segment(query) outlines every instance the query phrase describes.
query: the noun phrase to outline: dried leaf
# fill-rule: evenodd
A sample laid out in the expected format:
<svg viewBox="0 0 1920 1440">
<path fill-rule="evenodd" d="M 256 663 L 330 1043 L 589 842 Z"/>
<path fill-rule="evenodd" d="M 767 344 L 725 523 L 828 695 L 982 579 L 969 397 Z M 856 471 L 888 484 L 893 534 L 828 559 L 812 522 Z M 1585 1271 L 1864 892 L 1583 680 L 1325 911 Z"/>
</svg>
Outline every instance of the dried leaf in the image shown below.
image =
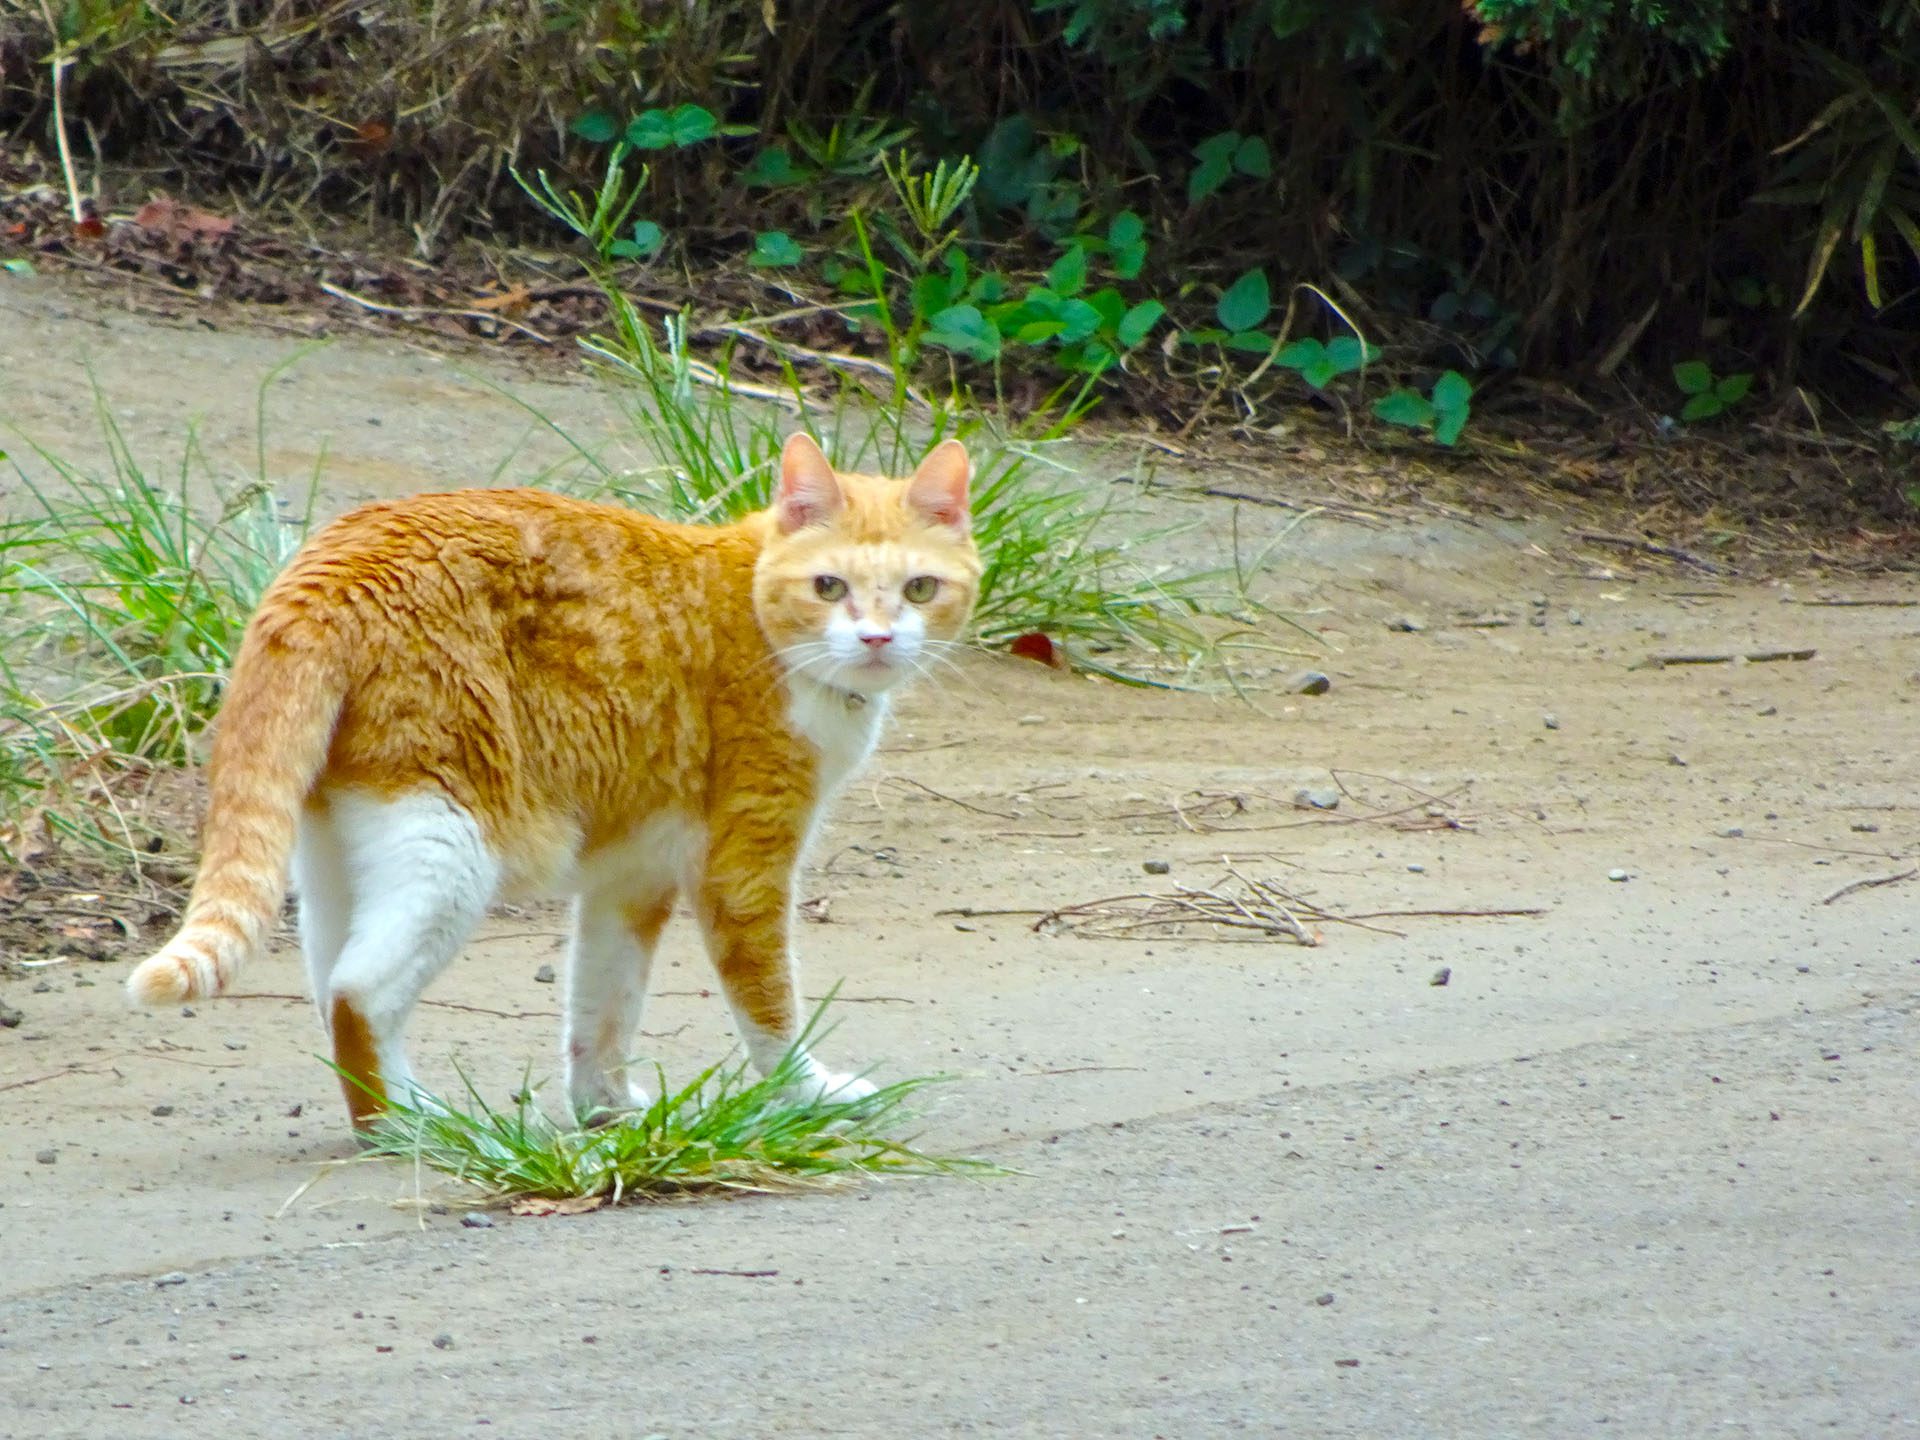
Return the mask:
<svg viewBox="0 0 1920 1440">
<path fill-rule="evenodd" d="M 1010 653 L 1057 668 L 1065 668 L 1065 659 L 1058 646 L 1045 634 L 1037 631 L 1023 634 L 1012 641 L 1009 647 Z"/>
<path fill-rule="evenodd" d="M 604 1206 L 608 1197 L 604 1195 L 557 1197 L 526 1196 L 513 1201 L 509 1208 L 511 1213 L 517 1216 L 568 1216 L 588 1213 Z"/>
</svg>

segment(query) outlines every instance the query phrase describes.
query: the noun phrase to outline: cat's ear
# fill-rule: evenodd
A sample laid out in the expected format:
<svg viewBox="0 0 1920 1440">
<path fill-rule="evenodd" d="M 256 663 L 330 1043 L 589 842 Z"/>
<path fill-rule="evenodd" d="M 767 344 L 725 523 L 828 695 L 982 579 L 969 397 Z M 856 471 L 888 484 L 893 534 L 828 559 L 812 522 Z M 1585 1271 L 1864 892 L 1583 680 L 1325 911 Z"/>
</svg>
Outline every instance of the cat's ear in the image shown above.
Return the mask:
<svg viewBox="0 0 1920 1440">
<path fill-rule="evenodd" d="M 845 497 L 833 468 L 815 441 L 804 432 L 794 432 L 786 441 L 781 455 L 779 484 L 774 507 L 780 531 L 789 534 L 808 526 L 827 523 L 845 507 Z"/>
<path fill-rule="evenodd" d="M 945 526 L 964 534 L 969 529 L 969 485 L 973 467 L 965 447 L 958 440 L 948 439 L 938 446 L 925 458 L 910 479 L 905 495 L 906 505 L 933 524 Z"/>
</svg>

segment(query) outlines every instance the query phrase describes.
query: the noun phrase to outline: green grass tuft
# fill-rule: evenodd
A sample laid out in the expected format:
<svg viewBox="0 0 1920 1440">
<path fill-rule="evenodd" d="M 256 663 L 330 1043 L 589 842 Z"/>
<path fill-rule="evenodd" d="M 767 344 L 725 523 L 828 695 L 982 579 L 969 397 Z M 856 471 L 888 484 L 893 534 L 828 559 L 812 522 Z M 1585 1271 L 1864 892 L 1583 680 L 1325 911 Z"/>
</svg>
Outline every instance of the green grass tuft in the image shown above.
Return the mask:
<svg viewBox="0 0 1920 1440">
<path fill-rule="evenodd" d="M 982 1159 L 933 1156 L 894 1136 L 906 1101 L 943 1077 L 899 1080 L 856 1102 L 795 1103 L 787 1093 L 805 1074 L 796 1049 L 768 1076 L 750 1079 L 745 1061 L 714 1065 L 676 1090 L 655 1067 L 661 1097 L 644 1110 L 596 1115 L 570 1123 L 555 1122 L 537 1102 L 536 1087 L 525 1083 L 505 1110 L 489 1104 L 463 1072 L 464 1105 L 427 1095 L 412 1104 L 391 1102 L 370 1133 L 371 1155 L 406 1159 L 471 1184 L 491 1200 L 603 1198 L 609 1203 L 725 1192 L 828 1188 L 879 1176 L 986 1175 L 1005 1173 Z M 811 1038 L 819 1012 L 801 1043 Z"/>
</svg>

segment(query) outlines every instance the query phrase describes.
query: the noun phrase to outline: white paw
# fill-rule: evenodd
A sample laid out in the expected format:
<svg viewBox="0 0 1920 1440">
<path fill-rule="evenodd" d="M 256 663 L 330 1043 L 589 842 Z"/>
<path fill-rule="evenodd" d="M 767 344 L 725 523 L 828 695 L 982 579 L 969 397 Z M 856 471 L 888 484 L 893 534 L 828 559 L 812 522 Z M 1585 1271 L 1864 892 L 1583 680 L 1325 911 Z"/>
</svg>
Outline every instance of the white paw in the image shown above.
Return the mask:
<svg viewBox="0 0 1920 1440">
<path fill-rule="evenodd" d="M 837 1073 L 816 1066 L 808 1077 L 789 1087 L 787 1093 L 798 1104 L 846 1104 L 863 1100 L 875 1094 L 878 1088 L 874 1083 L 860 1076 Z"/>
<path fill-rule="evenodd" d="M 569 1102 L 577 1118 L 595 1124 L 604 1124 L 623 1113 L 647 1109 L 653 1103 L 650 1095 L 641 1085 L 630 1083 L 617 1083 L 605 1077 L 599 1077 L 593 1080 L 573 1083 L 568 1086 Z"/>
</svg>

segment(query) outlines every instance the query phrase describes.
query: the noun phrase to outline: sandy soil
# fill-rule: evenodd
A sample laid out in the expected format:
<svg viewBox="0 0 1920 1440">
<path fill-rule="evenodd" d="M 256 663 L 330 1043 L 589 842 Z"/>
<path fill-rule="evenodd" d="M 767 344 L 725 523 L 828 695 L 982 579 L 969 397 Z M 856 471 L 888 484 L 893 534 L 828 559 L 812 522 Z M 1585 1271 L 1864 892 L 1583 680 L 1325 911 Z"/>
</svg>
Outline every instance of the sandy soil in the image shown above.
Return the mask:
<svg viewBox="0 0 1920 1440">
<path fill-rule="evenodd" d="M 1920 609 L 1807 605 L 1823 595 L 1909 599 L 1887 582 L 1715 582 L 1582 549 L 1550 515 L 1525 523 L 1406 517 L 1376 528 L 1319 518 L 1294 533 L 1273 584 L 1322 634 L 1332 693 L 1265 704 L 1141 692 L 981 656 L 950 686 L 910 697 L 884 752 L 843 802 L 807 882 L 831 915 L 800 937 L 812 990 L 846 981 L 830 1063 L 961 1076 L 932 1103 L 928 1143 L 989 1156 L 1023 1173 L 999 1181 L 918 1181 L 829 1196 L 645 1208 L 480 1227 L 406 1207 L 417 1177 L 390 1163 L 337 1169 L 288 1205 L 318 1163 L 349 1153 L 337 1094 L 288 943 L 243 976 L 240 997 L 169 1014 L 130 1014 L 116 989 L 124 964 L 0 975 L 0 998 L 26 1015 L 0 1038 L 0 1435 L 714 1435 L 1405 1436 L 1920 1434 L 1920 1152 L 1915 1143 L 1920 879 L 1838 893 L 1851 882 L 1910 873 L 1920 848 Z M 596 391 L 357 339 L 310 356 L 272 389 L 271 470 L 299 477 L 324 447 L 332 499 L 525 473 L 560 453 L 477 376 L 494 376 L 585 434 L 610 432 Z M 0 411 L 64 454 L 88 453 L 84 363 L 139 448 L 169 454 L 190 415 L 220 465 L 251 471 L 254 385 L 294 342 L 240 328 L 164 325 L 47 281 L 0 277 Z M 559 916 L 501 914 L 433 993 L 415 1034 L 422 1072 L 449 1080 L 456 1060 L 495 1094 L 552 1062 Z M 1219 879 L 1224 857 L 1336 912 L 1534 908 L 1519 918 L 1404 917 L 1319 926 L 1321 946 L 1035 934 L 1029 910 Z M 689 926 L 674 927 L 646 1024 L 670 1074 L 713 1059 L 729 1039 Z M 1650 653 L 1803 647 L 1810 662 L 1636 669 Z M 1344 790 L 1334 812 L 1295 809 L 1301 787 Z M 1271 494 L 1312 493 L 1312 475 L 1271 474 Z"/>
</svg>

